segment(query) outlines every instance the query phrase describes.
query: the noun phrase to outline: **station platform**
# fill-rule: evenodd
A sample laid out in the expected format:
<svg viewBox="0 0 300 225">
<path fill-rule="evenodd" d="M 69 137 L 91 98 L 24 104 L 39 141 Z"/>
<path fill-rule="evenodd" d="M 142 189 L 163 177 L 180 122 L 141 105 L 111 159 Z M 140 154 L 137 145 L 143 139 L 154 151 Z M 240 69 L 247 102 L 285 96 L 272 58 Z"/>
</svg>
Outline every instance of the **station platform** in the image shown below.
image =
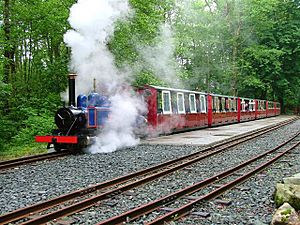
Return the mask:
<svg viewBox="0 0 300 225">
<path fill-rule="evenodd" d="M 266 127 L 285 121 L 296 116 L 279 115 L 281 116 L 262 119 L 246 122 L 235 124 L 219 126 L 211 128 L 206 128 L 198 130 L 181 133 L 165 136 L 161 136 L 154 138 L 147 139 L 142 141 L 141 144 L 154 144 L 177 145 L 189 145 L 202 146 L 209 145 L 214 143 L 223 141 L 227 139 L 253 131 L 262 128 Z"/>
</svg>

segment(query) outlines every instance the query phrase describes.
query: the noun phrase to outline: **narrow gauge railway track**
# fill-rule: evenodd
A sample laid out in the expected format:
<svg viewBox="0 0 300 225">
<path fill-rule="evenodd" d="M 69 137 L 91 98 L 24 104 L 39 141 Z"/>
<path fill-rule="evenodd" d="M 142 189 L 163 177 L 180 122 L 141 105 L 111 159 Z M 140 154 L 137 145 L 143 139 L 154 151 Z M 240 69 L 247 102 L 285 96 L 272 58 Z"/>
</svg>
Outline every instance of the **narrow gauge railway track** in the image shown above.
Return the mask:
<svg viewBox="0 0 300 225">
<path fill-rule="evenodd" d="M 34 219 L 24 222 L 24 224 L 40 224 L 68 215 L 81 211 L 90 207 L 99 201 L 106 199 L 146 183 L 197 162 L 212 155 L 219 153 L 229 148 L 237 145 L 241 143 L 259 136 L 299 119 L 295 118 L 291 120 L 286 121 L 271 127 L 263 128 L 255 132 L 234 138 L 227 142 L 218 144 L 187 156 L 182 157 L 178 159 L 168 161 L 164 163 L 121 177 L 95 185 L 91 186 L 88 188 L 73 192 L 53 199 L 11 212 L 7 214 L 0 216 L 0 222 L 4 224 L 34 215 Z M 50 211 L 50 213 L 40 216 L 34 214 L 43 211 L 58 205 L 60 204 L 59 209 L 55 211 Z M 98 192 L 96 196 L 86 196 L 93 192 Z M 80 197 L 86 197 L 86 199 L 75 199 Z M 74 205 L 69 205 L 71 200 Z M 142 178 L 137 179 L 138 175 Z"/>
<path fill-rule="evenodd" d="M 175 192 L 171 194 L 136 208 L 122 214 L 101 222 L 96 225 L 107 225 L 120 224 L 126 222 L 132 221 L 156 210 L 163 206 L 169 204 L 177 199 L 196 193 L 205 188 L 209 187 L 214 189 L 205 195 L 197 196 L 189 196 L 192 201 L 185 205 L 168 213 L 153 221 L 145 224 L 150 225 L 166 224 L 164 223 L 166 222 L 178 219 L 190 213 L 196 205 L 197 207 L 201 202 L 210 200 L 218 196 L 239 184 L 270 165 L 296 147 L 300 144 L 299 140 L 293 144 L 292 142 L 299 136 L 300 132 L 285 142 L 270 150 L 269 150 L 242 163 L 225 171 L 210 177 L 195 184 Z M 255 168 L 248 166 L 264 157 L 271 157 L 271 158 L 258 165 L 254 165 Z M 224 183 L 224 178 L 229 179 L 231 175 L 236 179 L 228 181 Z M 247 168 L 247 165 L 251 170 L 247 172 L 239 172 L 243 169 Z M 292 145 L 283 151 L 282 148 L 291 143 Z M 271 156 L 277 152 L 277 156 Z M 238 174 L 239 178 L 235 178 Z"/>
<path fill-rule="evenodd" d="M 10 160 L 0 162 L 0 171 L 3 170 L 16 167 L 22 165 L 23 165 L 31 163 L 48 159 L 53 159 L 71 154 L 71 151 L 63 151 L 61 152 L 56 152 L 44 154 L 42 154 L 26 157 Z"/>
<path fill-rule="evenodd" d="M 184 189 L 178 191 L 165 197 L 139 207 L 128 212 L 97 224 L 98 225 L 102 225 L 107 224 L 112 225 L 131 220 L 129 218 L 135 219 L 151 212 L 157 209 L 161 206 L 184 196 L 195 193 L 208 186 L 213 189 L 208 193 L 199 196 L 190 196 L 193 200 L 186 204 L 184 204 L 180 207 L 154 220 L 143 224 L 150 225 L 161 225 L 167 222 L 176 220 L 189 214 L 194 208 L 199 206 L 203 202 L 211 200 L 215 198 L 244 182 L 248 179 L 272 164 L 295 148 L 300 145 L 300 140 L 295 141 L 293 140 L 299 136 L 300 132 L 299 132 L 287 141 L 274 148 L 238 165 L 223 172 L 208 178 Z M 271 157 L 260 163 L 251 167 L 249 165 L 252 163 L 259 160 L 264 157 Z M 248 166 L 249 171 L 242 171 L 240 176 L 237 172 L 238 172 L 246 168 Z M 292 144 L 286 149 L 281 149 L 289 144 Z M 230 178 L 231 175 L 231 180 L 223 182 L 223 180 Z M 237 173 L 240 177 L 236 178 Z M 277 152 L 275 156 L 271 155 Z"/>
</svg>

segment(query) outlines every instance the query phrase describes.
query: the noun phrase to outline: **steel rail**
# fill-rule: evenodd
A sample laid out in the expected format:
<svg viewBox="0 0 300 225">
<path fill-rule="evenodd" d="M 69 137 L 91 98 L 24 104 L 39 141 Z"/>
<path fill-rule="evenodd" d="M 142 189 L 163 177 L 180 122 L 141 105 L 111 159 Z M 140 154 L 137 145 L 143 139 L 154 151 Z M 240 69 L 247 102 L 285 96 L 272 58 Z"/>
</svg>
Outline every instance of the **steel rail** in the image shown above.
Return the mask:
<svg viewBox="0 0 300 225">
<path fill-rule="evenodd" d="M 300 132 L 291 138 L 283 143 L 272 149 L 267 151 L 244 162 L 240 164 L 225 171 L 208 178 L 188 187 L 184 188 L 166 196 L 148 203 L 126 212 L 101 222 L 96 225 L 113 225 L 134 220 L 159 208 L 160 207 L 186 195 L 189 195 L 202 189 L 207 186 L 228 176 L 233 174 L 239 170 L 247 166 L 257 160 L 271 153 L 272 153 L 281 148 L 290 142 L 298 136 L 299 136 Z"/>
<path fill-rule="evenodd" d="M 34 212 L 39 212 L 45 210 L 61 203 L 65 202 L 74 198 L 83 196 L 92 192 L 93 192 L 116 185 L 118 185 L 128 181 L 131 179 L 141 175 L 144 175 L 155 170 L 157 170 L 175 163 L 179 160 L 185 160 L 191 157 L 196 157 L 196 156 L 205 152 L 224 145 L 224 142 L 216 145 L 209 147 L 199 152 L 194 153 L 190 155 L 184 156 L 177 159 L 171 160 L 149 168 L 127 175 L 92 186 L 88 188 L 79 190 L 56 198 L 24 208 L 13 211 L 4 215 L 0 216 L 0 221 L 6 223 L 18 220 Z M 270 131 L 278 128 L 294 121 L 298 118 L 294 118 L 280 123 L 279 123 L 272 127 L 261 128 L 255 132 L 251 132 L 230 140 L 231 141 L 240 140 L 240 141 L 224 148 L 228 148 L 242 143 L 241 138 L 248 138 L 245 141 L 264 134 Z M 104 199 L 110 197 L 113 195 L 118 194 L 121 190 L 117 190 L 109 193 Z M 254 134 L 256 134 L 254 137 L 246 137 Z M 256 133 L 262 132 L 261 134 L 257 134 Z M 99 198 L 102 199 L 103 195 Z M 156 179 L 153 176 L 152 179 Z M 94 205 L 93 204 L 87 207 Z"/>
<path fill-rule="evenodd" d="M 63 151 L 61 152 L 54 152 L 52 153 L 42 154 L 31 156 L 21 158 L 5 161 L 0 162 L 0 170 L 8 169 L 11 168 L 22 165 L 26 164 L 43 160 L 47 159 L 51 159 L 68 155 L 72 152 L 70 151 Z"/>
<path fill-rule="evenodd" d="M 286 150 L 280 153 L 268 161 L 264 163 L 252 170 L 239 177 L 234 180 L 229 182 L 214 190 L 205 195 L 201 196 L 197 199 L 177 209 L 158 218 L 153 221 L 145 224 L 148 225 L 160 225 L 170 221 L 176 220 L 187 215 L 192 211 L 194 207 L 199 205 L 202 202 L 210 200 L 218 196 L 234 187 L 243 182 L 255 174 L 266 168 L 266 167 L 270 165 L 286 154 L 293 149 L 297 147 L 300 143 L 299 140 L 297 143 L 290 147 Z"/>
</svg>

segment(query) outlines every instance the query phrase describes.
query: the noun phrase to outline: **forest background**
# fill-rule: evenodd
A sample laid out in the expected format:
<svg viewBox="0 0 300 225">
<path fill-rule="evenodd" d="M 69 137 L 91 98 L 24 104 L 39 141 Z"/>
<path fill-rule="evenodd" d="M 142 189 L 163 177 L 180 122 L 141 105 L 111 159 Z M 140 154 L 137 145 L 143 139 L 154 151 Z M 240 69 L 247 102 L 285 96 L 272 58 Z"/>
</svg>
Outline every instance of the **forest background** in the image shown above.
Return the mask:
<svg viewBox="0 0 300 225">
<path fill-rule="evenodd" d="M 222 94 L 280 101 L 283 112 L 290 112 L 300 106 L 300 25 L 300 0 L 133 0 L 129 0 L 134 13 L 125 21 L 119 21 L 116 25 L 114 35 L 107 43 L 118 67 L 140 65 L 134 76 L 133 85 L 153 84 L 160 85 L 169 85 L 162 77 L 170 75 L 178 80 L 178 87 Z M 45 149 L 34 143 L 34 135 L 49 134 L 54 127 L 53 116 L 56 109 L 62 105 L 61 94 L 67 87 L 67 77 L 70 58 L 70 50 L 63 41 L 63 36 L 70 27 L 68 22 L 69 10 L 76 0 L 5 0 L 0 2 L 3 10 L 0 15 L 0 159 L 45 151 Z M 141 49 L 151 49 L 147 57 Z"/>
</svg>

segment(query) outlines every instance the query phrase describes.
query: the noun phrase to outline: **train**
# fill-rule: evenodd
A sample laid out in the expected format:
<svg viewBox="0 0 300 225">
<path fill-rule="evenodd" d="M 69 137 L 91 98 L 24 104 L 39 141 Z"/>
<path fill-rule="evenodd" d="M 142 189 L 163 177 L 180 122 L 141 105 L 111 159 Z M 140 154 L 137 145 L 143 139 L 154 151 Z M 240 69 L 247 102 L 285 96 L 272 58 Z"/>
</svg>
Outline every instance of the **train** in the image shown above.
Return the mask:
<svg viewBox="0 0 300 225">
<path fill-rule="evenodd" d="M 149 85 L 145 85 L 134 89 L 137 95 L 141 97 L 147 106 L 147 112 L 143 115 L 139 115 L 142 120 L 143 129 L 136 130 L 143 130 L 142 136 L 149 134 L 166 134 L 217 126 L 248 121 L 280 115 L 280 102 L 231 96 L 172 88 Z M 108 97 L 92 92 L 87 96 L 80 94 L 75 103 L 75 82 L 76 74 L 69 74 L 69 106 L 58 109 L 55 115 L 54 120 L 57 127 L 50 135 L 35 137 L 36 142 L 43 143 L 48 143 L 47 148 L 53 146 L 56 151 L 60 151 L 64 149 L 80 150 L 89 146 L 94 143 L 97 136 L 101 131 L 109 118 L 111 105 Z"/>
</svg>

